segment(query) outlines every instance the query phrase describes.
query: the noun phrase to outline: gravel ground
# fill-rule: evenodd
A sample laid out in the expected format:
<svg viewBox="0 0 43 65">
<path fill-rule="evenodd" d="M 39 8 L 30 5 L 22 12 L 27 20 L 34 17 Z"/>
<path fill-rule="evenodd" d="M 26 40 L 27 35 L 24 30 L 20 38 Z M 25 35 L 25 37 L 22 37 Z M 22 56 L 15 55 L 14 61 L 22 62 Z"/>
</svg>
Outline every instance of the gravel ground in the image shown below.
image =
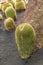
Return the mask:
<svg viewBox="0 0 43 65">
<path fill-rule="evenodd" d="M 36 32 L 36 39 L 35 43 L 38 49 L 31 57 L 31 58 L 24 60 L 21 59 L 18 52 L 15 40 L 15 34 L 14 36 L 15 32 L 16 31 L 11 31 L 9 32 L 4 29 L 3 22 L 5 19 L 5 17 L 3 13 L 0 11 L 0 14 L 1 12 L 3 16 L 3 20 L 1 21 L 0 22 L 0 27 L 2 27 L 0 30 L 0 65 L 43 65 L 43 0 L 29 0 L 29 2 L 27 8 L 25 12 L 20 12 L 16 13 L 19 14 L 16 16 L 18 16 L 16 24 L 17 25 L 24 22 L 29 22 L 34 28 Z"/>
</svg>

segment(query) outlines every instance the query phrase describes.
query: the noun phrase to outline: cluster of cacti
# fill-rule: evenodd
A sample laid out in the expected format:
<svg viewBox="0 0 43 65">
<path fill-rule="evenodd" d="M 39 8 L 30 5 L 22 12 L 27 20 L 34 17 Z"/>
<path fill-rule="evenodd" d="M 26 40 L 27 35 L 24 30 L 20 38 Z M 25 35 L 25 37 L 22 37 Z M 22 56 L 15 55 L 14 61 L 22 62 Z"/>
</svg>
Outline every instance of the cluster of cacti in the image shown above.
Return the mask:
<svg viewBox="0 0 43 65">
<path fill-rule="evenodd" d="M 2 5 L 2 12 L 4 13 L 7 7 L 11 6 L 12 7 L 13 7 L 11 3 L 3 2 Z"/>
<path fill-rule="evenodd" d="M 15 9 L 18 10 L 25 10 L 26 9 L 26 5 L 24 1 L 22 0 L 20 1 L 16 1 L 15 4 Z"/>
<path fill-rule="evenodd" d="M 16 19 L 16 10 L 18 10 L 18 11 L 20 10 L 21 11 L 21 10 L 25 10 L 26 9 L 26 5 L 25 3 L 24 0 L 16 0 L 14 1 L 14 0 L 8 0 L 6 2 L 3 2 L 0 4 L 0 10 L 2 10 L 3 13 L 5 13 L 5 15 L 7 18 L 10 17 L 14 19 Z M 15 6 L 13 7 L 13 6 Z M 15 7 L 15 9 L 14 8 Z M 15 10 L 15 9 L 17 9 Z"/>
<path fill-rule="evenodd" d="M 4 26 L 6 30 L 10 30 L 15 29 L 15 23 L 13 19 L 9 17 L 10 18 L 7 18 L 4 22 Z"/>
<path fill-rule="evenodd" d="M 31 25 L 27 23 L 22 23 L 24 24 L 19 24 L 21 25 L 17 26 L 15 33 L 15 37 L 18 49 L 19 52 L 22 59 L 25 59 L 31 56 L 31 55 L 34 50 L 34 45 L 35 37 L 35 33 L 34 29 Z"/>
<path fill-rule="evenodd" d="M 14 8 L 12 7 L 7 7 L 6 11 L 5 9 L 5 14 L 7 18 L 10 17 L 14 19 L 16 19 L 16 12 Z"/>
<path fill-rule="evenodd" d="M 18 50 L 22 59 L 27 59 L 28 57 L 30 57 L 34 50 L 35 47 L 34 41 L 35 41 L 35 31 L 34 31 L 34 28 L 29 23 L 24 23 L 17 26 L 16 31 L 15 31 L 15 40 L 16 40 L 17 46 L 18 47 Z M 7 0 L 7 2 L 4 2 L 0 4 L 0 11 L 2 9 L 2 12 L 4 12 L 6 17 L 7 17 L 7 19 L 5 19 L 5 21 L 4 21 L 4 26 L 6 30 L 10 31 L 9 30 L 12 30 L 15 29 L 15 21 L 14 20 L 16 19 L 16 10 L 19 11 L 19 10 L 25 10 L 26 9 L 26 0 L 15 0 L 15 1 L 14 0 Z M 2 15 L 0 15 L 0 21 L 2 19 Z M 14 9 L 15 6 L 15 9 Z M 15 10 L 15 9 L 17 9 Z"/>
</svg>

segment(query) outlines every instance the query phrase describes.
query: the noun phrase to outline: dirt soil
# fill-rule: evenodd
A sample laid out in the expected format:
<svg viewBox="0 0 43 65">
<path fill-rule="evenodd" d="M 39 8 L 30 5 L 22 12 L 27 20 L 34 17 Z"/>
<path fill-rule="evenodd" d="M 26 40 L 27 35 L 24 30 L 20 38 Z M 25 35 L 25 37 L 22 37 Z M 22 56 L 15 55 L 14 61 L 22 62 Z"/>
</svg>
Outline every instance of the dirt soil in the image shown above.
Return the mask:
<svg viewBox="0 0 43 65">
<path fill-rule="evenodd" d="M 29 1 L 26 12 L 25 11 L 24 22 L 28 22 L 34 27 L 36 31 L 36 36 L 37 34 L 36 39 L 36 44 L 38 48 L 39 48 L 43 47 L 43 0 L 29 0 Z"/>
</svg>

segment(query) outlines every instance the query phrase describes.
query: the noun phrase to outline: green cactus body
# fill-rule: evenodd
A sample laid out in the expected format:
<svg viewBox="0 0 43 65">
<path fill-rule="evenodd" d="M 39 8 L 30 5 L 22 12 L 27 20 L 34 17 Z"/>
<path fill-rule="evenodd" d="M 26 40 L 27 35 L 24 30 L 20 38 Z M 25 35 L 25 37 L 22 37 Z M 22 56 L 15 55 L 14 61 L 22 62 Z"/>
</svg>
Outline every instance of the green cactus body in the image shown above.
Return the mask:
<svg viewBox="0 0 43 65">
<path fill-rule="evenodd" d="M 24 24 L 21 24 L 16 28 L 15 37 L 18 48 L 18 50 L 22 59 L 26 59 L 26 58 L 30 57 L 30 56 L 32 53 L 34 49 L 34 45 L 35 37 L 35 32 L 33 28 L 30 24 L 26 23 L 22 23 Z"/>
<path fill-rule="evenodd" d="M 20 2 L 15 2 L 15 9 L 18 10 L 22 10 L 26 9 L 26 6 L 24 1 L 18 1 Z"/>
<path fill-rule="evenodd" d="M 7 7 L 7 10 L 6 8 L 5 13 L 6 17 L 10 17 L 14 19 L 16 18 L 16 12 L 14 8 L 12 7 Z"/>
<path fill-rule="evenodd" d="M 4 25 L 6 30 L 10 30 L 14 29 L 15 25 L 15 23 L 13 19 L 9 17 L 10 18 L 8 18 L 4 21 Z"/>
<path fill-rule="evenodd" d="M 5 12 L 6 8 L 10 6 L 13 7 L 11 3 L 7 3 L 5 2 L 3 3 L 2 4 L 2 11 Z"/>
</svg>

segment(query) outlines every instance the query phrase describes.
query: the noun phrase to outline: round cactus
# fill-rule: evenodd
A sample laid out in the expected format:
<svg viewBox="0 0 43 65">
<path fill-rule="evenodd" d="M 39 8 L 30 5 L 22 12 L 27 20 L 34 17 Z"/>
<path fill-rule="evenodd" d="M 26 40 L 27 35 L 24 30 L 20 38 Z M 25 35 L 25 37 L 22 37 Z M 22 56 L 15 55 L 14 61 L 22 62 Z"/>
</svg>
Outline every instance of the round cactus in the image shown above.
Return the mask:
<svg viewBox="0 0 43 65">
<path fill-rule="evenodd" d="M 28 4 L 28 0 L 16 0 L 16 2 L 24 1 L 25 4 Z"/>
<path fill-rule="evenodd" d="M 16 19 L 16 12 L 14 8 L 12 7 L 7 7 L 5 11 L 5 14 L 7 18 L 10 17 L 14 19 Z"/>
<path fill-rule="evenodd" d="M 9 3 L 3 2 L 2 5 L 2 12 L 4 13 L 7 7 L 11 6 L 12 7 L 13 7 L 11 3 Z"/>
<path fill-rule="evenodd" d="M 4 22 L 4 26 L 6 30 L 11 30 L 15 28 L 15 23 L 13 19 L 9 17 L 10 18 L 7 18 Z"/>
<path fill-rule="evenodd" d="M 10 17 L 14 19 L 16 19 L 16 12 L 14 8 L 12 7 L 7 7 L 5 11 L 5 13 L 6 17 Z"/>
<path fill-rule="evenodd" d="M 24 1 L 18 1 L 20 2 L 15 2 L 15 9 L 18 10 L 25 10 L 26 9 L 26 5 Z"/>
<path fill-rule="evenodd" d="M 22 59 L 25 59 L 31 56 L 31 54 L 32 54 L 35 47 L 34 43 L 35 39 L 35 33 L 34 29 L 31 25 L 27 23 L 22 23 L 24 24 L 20 24 L 16 29 L 15 34 L 16 43 L 17 43 L 18 50 Z"/>
<path fill-rule="evenodd" d="M 11 3 L 15 8 L 15 0 L 7 0 L 8 3 Z"/>
</svg>

